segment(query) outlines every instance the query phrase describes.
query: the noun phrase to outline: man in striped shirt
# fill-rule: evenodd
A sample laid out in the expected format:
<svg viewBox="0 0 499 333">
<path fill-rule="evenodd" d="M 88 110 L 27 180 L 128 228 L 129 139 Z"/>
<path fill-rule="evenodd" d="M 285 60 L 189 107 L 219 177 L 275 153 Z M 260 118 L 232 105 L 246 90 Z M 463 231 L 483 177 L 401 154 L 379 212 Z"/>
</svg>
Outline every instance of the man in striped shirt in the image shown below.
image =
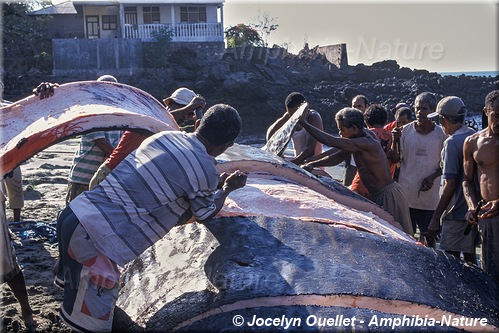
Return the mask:
<svg viewBox="0 0 499 333">
<path fill-rule="evenodd" d="M 111 331 L 113 314 L 118 292 L 119 271 L 117 265 L 122 266 L 136 258 L 149 247 L 166 235 L 173 226 L 185 223 L 193 217 L 201 223 L 216 215 L 230 192 L 244 186 L 246 182 L 246 175 L 238 170 L 230 175 L 219 175 L 216 170 L 214 158 L 232 146 L 241 129 L 241 118 L 235 109 L 227 105 L 217 104 L 209 109 L 201 120 L 196 121 L 196 131 L 192 133 L 169 131 L 159 133 L 148 138 L 97 186 L 74 199 L 58 218 L 58 231 L 60 258 L 59 272 L 55 282 L 64 283 L 64 298 L 60 315 L 67 325 L 76 331 L 102 332 Z"/>
<path fill-rule="evenodd" d="M 68 189 L 66 197 L 66 205 L 82 192 L 88 190 L 90 181 L 97 170 L 102 163 L 113 151 L 118 144 L 121 136 L 121 131 L 100 131 L 82 135 L 80 141 L 79 147 L 75 154 L 68 178 Z M 117 82 L 116 78 L 110 75 L 103 75 L 97 79 L 97 81 L 112 82 Z"/>
</svg>

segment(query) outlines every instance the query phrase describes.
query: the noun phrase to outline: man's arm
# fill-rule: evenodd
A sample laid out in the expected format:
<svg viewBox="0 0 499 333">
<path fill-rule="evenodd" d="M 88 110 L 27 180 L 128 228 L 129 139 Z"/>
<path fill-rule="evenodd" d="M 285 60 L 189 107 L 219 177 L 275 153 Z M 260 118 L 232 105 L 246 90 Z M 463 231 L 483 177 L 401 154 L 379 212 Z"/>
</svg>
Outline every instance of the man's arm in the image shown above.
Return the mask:
<svg viewBox="0 0 499 333">
<path fill-rule="evenodd" d="M 315 161 L 323 158 L 341 151 L 336 148 L 330 148 L 329 150 L 325 151 L 320 154 L 312 156 L 304 160 L 304 164 L 307 163 Z"/>
<path fill-rule="evenodd" d="M 477 169 L 476 162 L 473 157 L 475 142 L 476 138 L 472 139 L 474 135 L 473 136 L 466 138 L 464 143 L 463 150 L 463 156 L 464 160 L 463 162 L 464 170 L 463 193 L 466 201 L 468 205 L 468 211 L 466 214 L 466 220 L 470 223 L 477 223 L 475 216 L 475 212 L 478 202 L 480 199 L 480 195 L 477 193 L 476 174 Z"/>
<path fill-rule="evenodd" d="M 451 201 L 454 194 L 460 184 L 458 183 L 457 179 L 445 179 L 443 184 L 441 196 L 437 206 L 434 212 L 428 228 L 429 236 L 437 236 L 440 232 L 440 220 L 443 213 Z"/>
<path fill-rule="evenodd" d="M 104 138 L 102 138 L 94 140 L 95 145 L 100 149 L 108 156 L 113 152 L 114 148 L 108 140 Z"/>
<path fill-rule="evenodd" d="M 430 190 L 433 186 L 435 179 L 442 175 L 442 169 L 439 167 L 431 174 L 422 180 L 420 191 L 426 191 Z"/>
<path fill-rule="evenodd" d="M 275 132 L 281 128 L 290 118 L 290 116 L 287 111 L 285 114 L 275 121 L 268 129 L 266 135 L 266 141 L 270 141 L 269 140 Z"/>
<path fill-rule="evenodd" d="M 402 129 L 399 127 L 395 127 L 392 131 L 392 144 L 387 154 L 388 159 L 393 163 L 397 163 L 400 162 L 400 139 L 402 136 Z"/>
<path fill-rule="evenodd" d="M 398 163 L 400 160 L 400 147 L 401 129 L 397 127 L 395 127 L 392 131 L 392 141 L 390 149 L 387 153 L 388 160 L 392 163 Z"/>
<path fill-rule="evenodd" d="M 180 108 L 173 110 L 169 111 L 177 123 L 182 123 L 194 117 L 196 108 L 204 108 L 206 105 L 206 100 L 201 96 L 195 96 L 189 104 Z"/>
<path fill-rule="evenodd" d="M 321 155 L 323 155 L 322 157 L 314 160 L 307 160 L 307 163 L 301 165 L 302 168 L 309 171 L 316 167 L 333 166 L 337 165 L 345 160 L 350 154 L 341 150 L 337 150 L 333 148 L 333 149 L 329 150 Z M 325 155 L 324 154 L 329 152 L 330 153 Z"/>
<path fill-rule="evenodd" d="M 330 147 L 334 147 L 347 152 L 352 153 L 358 151 L 357 144 L 353 141 L 355 140 L 338 137 L 333 136 L 314 126 L 309 123 L 302 117 L 300 120 L 300 124 L 318 141 Z M 303 114 L 306 115 L 306 112 Z"/>
<path fill-rule="evenodd" d="M 317 140 L 311 135 L 306 135 L 307 139 L 305 147 L 295 158 L 290 161 L 293 163 L 299 165 L 303 163 L 305 159 L 314 155 L 315 153 L 315 149 L 317 144 Z M 310 112 L 308 119 L 309 123 L 319 129 L 323 130 L 323 124 L 321 116 L 318 112 Z"/>
<path fill-rule="evenodd" d="M 244 187 L 247 179 L 247 175 L 238 170 L 226 177 L 224 181 L 222 187 L 216 194 L 215 200 L 214 200 L 216 208 L 210 216 L 203 220 L 197 220 L 202 223 L 213 218 L 215 216 L 216 216 L 223 206 L 228 195 L 233 191 L 240 188 Z"/>
</svg>

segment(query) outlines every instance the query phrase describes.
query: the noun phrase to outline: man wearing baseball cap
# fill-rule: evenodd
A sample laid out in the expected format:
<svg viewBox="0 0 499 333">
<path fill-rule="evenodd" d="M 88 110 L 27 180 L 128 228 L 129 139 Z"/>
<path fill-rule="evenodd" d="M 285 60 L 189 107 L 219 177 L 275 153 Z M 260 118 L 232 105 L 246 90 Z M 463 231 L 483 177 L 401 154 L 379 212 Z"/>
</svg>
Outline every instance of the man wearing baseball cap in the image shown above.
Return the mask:
<svg viewBox="0 0 499 333">
<path fill-rule="evenodd" d="M 202 116 L 202 109 L 206 106 L 206 102 L 204 98 L 198 95 L 189 89 L 183 87 L 174 91 L 171 96 L 163 100 L 167 111 L 171 114 L 182 130 L 189 131 L 190 128 L 194 129 L 194 122 Z M 137 132 L 125 131 L 120 140 L 117 146 L 99 168 L 91 179 L 89 188 L 91 189 L 100 183 L 127 155 L 139 147 L 140 145 L 150 134 L 146 135 Z M 201 114 L 196 114 L 196 110 L 201 110 Z M 192 126 L 186 125 L 187 122 L 192 122 Z"/>
<path fill-rule="evenodd" d="M 437 105 L 436 112 L 429 114 L 428 118 L 439 117 L 441 125 L 445 133 L 450 136 L 444 142 L 441 154 L 443 184 L 438 204 L 428 227 L 428 233 L 430 237 L 435 237 L 441 233 L 440 247 L 448 253 L 459 259 L 462 251 L 464 260 L 476 264 L 476 253 L 475 248 L 478 241 L 478 231 L 474 227 L 469 234 L 465 235 L 467 224 L 465 216 L 468 208 L 463 192 L 462 183 L 464 178 L 463 155 L 463 146 L 466 138 L 476 132 L 464 124 L 467 110 L 462 100 L 455 96 L 447 96 L 440 100 Z"/>
<path fill-rule="evenodd" d="M 164 104 L 168 108 L 170 113 L 181 127 L 183 123 L 194 120 L 195 112 L 197 108 L 204 108 L 206 102 L 204 98 L 198 95 L 193 91 L 184 87 L 181 87 L 173 92 L 171 96 L 163 100 Z"/>
</svg>

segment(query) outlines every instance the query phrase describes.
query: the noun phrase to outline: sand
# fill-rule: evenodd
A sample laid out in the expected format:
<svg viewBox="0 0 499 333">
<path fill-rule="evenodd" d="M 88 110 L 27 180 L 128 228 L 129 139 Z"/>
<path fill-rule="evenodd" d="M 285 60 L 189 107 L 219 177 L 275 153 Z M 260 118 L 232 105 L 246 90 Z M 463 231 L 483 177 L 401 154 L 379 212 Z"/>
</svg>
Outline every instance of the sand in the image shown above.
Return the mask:
<svg viewBox="0 0 499 333">
<path fill-rule="evenodd" d="M 23 221 L 33 221 L 51 224 L 55 223 L 57 214 L 65 205 L 65 197 L 67 186 L 67 179 L 74 153 L 78 145 L 78 139 L 72 139 L 48 148 L 21 165 L 25 198 L 25 204 L 21 215 Z M 59 319 L 58 312 L 64 292 L 54 286 L 52 268 L 57 256 L 57 247 L 49 243 L 50 239 L 42 237 L 31 237 L 23 239 L 17 236 L 14 241 L 18 260 L 24 272 L 30 303 L 38 323 L 38 331 L 47 332 L 71 332 Z M 11 332 L 24 331 L 25 327 L 21 317 L 20 306 L 7 285 L 2 283 L 1 290 L 1 300 L 2 332 Z M 7 209 L 7 221 L 12 223 L 12 210 Z"/>
</svg>

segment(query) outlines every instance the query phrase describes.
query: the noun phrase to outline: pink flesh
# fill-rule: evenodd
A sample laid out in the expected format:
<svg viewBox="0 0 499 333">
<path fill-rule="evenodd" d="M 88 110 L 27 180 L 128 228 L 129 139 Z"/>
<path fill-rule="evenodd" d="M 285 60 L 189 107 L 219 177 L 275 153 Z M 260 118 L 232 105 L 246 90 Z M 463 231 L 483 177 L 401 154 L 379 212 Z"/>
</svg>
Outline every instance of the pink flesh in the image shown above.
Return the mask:
<svg viewBox="0 0 499 333">
<path fill-rule="evenodd" d="M 292 182 L 296 183 L 309 188 L 331 199 L 336 202 L 344 205 L 350 208 L 366 212 L 370 212 L 375 215 L 386 221 L 390 224 L 401 230 L 403 229 L 400 224 L 394 220 L 390 214 L 380 207 L 369 201 L 362 201 L 358 199 L 344 195 L 324 185 L 314 177 L 297 167 L 291 167 L 284 164 L 282 159 L 276 156 L 270 161 L 260 160 L 260 156 L 253 156 L 254 150 L 247 156 L 243 156 L 238 160 L 231 160 L 217 165 L 218 172 L 225 172 L 230 173 L 239 170 L 248 173 L 258 174 L 259 173 L 265 173 L 285 178 Z M 262 152 L 262 158 L 269 158 L 269 154 Z"/>
<path fill-rule="evenodd" d="M 1 120 L 0 127 L 1 136 L 0 141 L 0 169 L 4 175 L 9 172 L 23 161 L 49 146 L 66 138 L 77 135 L 83 132 L 107 128 L 140 129 L 155 133 L 166 130 L 177 130 L 178 126 L 171 116 L 161 104 L 150 95 L 134 87 L 106 82 L 84 81 L 66 84 L 56 88 L 54 96 L 41 100 L 35 96 L 28 97 L 6 107 L 0 109 Z"/>
<path fill-rule="evenodd" d="M 309 188 L 272 175 L 249 173 L 246 186 L 231 193 L 223 209 L 218 215 L 219 217 L 238 216 L 263 216 L 275 218 L 291 218 L 306 221 L 312 221 L 331 224 L 335 226 L 345 227 L 368 231 L 376 234 L 413 242 L 415 240 L 406 234 L 372 213 L 356 210 L 339 203 Z"/>
</svg>

